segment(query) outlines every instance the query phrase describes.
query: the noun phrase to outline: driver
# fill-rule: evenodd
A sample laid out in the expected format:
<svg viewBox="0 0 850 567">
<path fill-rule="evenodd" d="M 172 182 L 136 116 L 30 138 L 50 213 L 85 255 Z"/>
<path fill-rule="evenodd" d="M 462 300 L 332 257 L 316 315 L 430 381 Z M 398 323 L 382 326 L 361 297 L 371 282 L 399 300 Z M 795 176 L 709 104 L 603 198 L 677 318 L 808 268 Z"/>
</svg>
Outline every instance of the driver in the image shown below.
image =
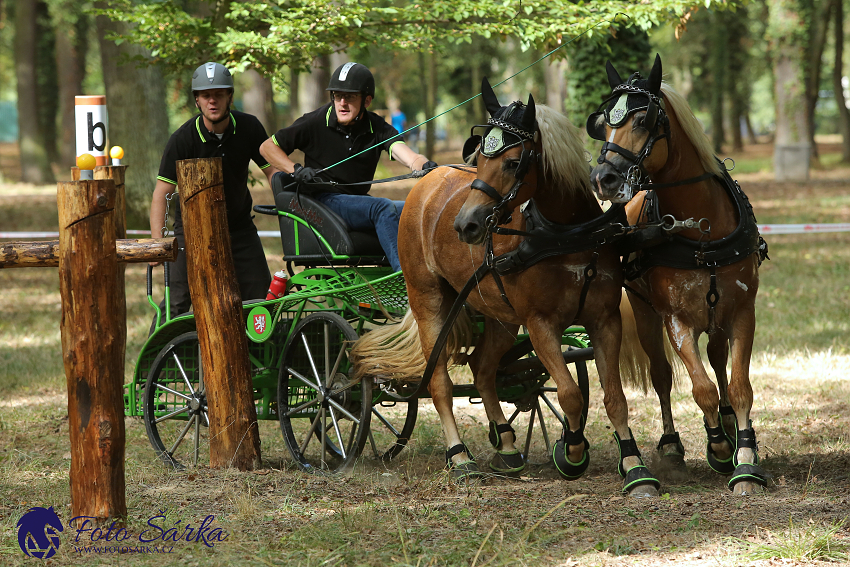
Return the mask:
<svg viewBox="0 0 850 567">
<path fill-rule="evenodd" d="M 353 230 L 374 229 L 390 264 L 395 271 L 400 270 L 397 247 L 399 218 L 404 202 L 374 197 L 368 194 L 371 185 L 342 186 L 321 184 L 330 180 L 342 184 L 372 181 L 382 151 L 386 150 L 391 158 L 400 162 L 414 171 L 435 168 L 437 164 L 409 148 L 396 130 L 377 114 L 367 110 L 375 96 L 375 83 L 372 73 L 362 64 L 350 62 L 335 69 L 326 90 L 331 94 L 329 103 L 301 117 L 290 126 L 279 130 L 261 145 L 260 152 L 271 165 L 288 174 L 316 199 L 341 216 Z M 304 153 L 304 165 L 292 161 L 289 156 L 296 148 Z M 335 165 L 343 159 L 356 155 L 351 159 Z M 317 172 L 331 166 L 330 170 Z"/>
<path fill-rule="evenodd" d="M 233 263 L 242 301 L 265 297 L 271 278 L 263 247 L 252 219 L 252 198 L 248 188 L 249 162 L 254 160 L 269 180 L 276 171 L 258 152 L 267 135 L 265 129 L 256 117 L 231 108 L 234 90 L 233 76 L 225 66 L 214 62 L 208 62 L 198 67 L 192 77 L 191 89 L 199 114 L 193 117 L 172 134 L 164 151 L 152 198 L 150 213 L 151 238 L 161 238 L 168 205 L 166 197 L 177 190 L 177 161 L 186 159 L 222 157 L 223 186 Z M 177 199 L 172 199 L 171 210 L 174 221 L 174 235 L 177 239 L 180 252 L 170 271 L 170 305 L 172 317 L 189 311 L 191 304 L 186 263 L 183 221 Z M 155 317 L 151 327 L 152 333 L 157 322 Z M 159 306 L 164 310 L 164 300 Z"/>
</svg>

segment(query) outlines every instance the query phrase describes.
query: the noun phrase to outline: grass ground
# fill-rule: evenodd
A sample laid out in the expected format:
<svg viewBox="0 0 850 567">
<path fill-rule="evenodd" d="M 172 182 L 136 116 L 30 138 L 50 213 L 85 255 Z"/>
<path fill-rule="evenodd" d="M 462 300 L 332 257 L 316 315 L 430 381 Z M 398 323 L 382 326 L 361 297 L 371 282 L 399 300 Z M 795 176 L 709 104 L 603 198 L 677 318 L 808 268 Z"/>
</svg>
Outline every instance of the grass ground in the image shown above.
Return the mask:
<svg viewBox="0 0 850 567">
<path fill-rule="evenodd" d="M 560 480 L 551 465 L 538 429 L 529 452 L 530 466 L 521 478 L 494 477 L 474 488 L 453 486 L 442 469 L 444 448 L 439 423 L 430 402 L 422 401 L 414 439 L 395 461 L 383 464 L 366 451 L 351 475 L 333 479 L 308 476 L 294 469 L 275 422 L 260 422 L 264 469 L 249 473 L 201 468 L 170 472 L 156 460 L 140 419 L 127 418 L 126 481 L 129 516 L 126 530 L 137 543 L 140 533 L 157 534 L 149 519 L 164 530 L 189 523 L 195 527 L 209 515 L 228 538 L 210 547 L 197 542 L 165 541 L 174 553 L 150 553 L 161 541 L 144 544 L 148 553 L 76 551 L 73 530 L 66 526 L 57 555 L 47 565 L 453 565 L 536 565 L 555 566 L 628 565 L 794 565 L 850 562 L 850 354 L 850 233 L 809 235 L 776 235 L 769 238 L 771 260 L 762 266 L 752 377 L 756 403 L 753 411 L 764 467 L 774 476 L 765 494 L 735 499 L 704 461 L 702 418 L 685 382 L 674 394 L 673 409 L 687 452 L 688 479 L 666 480 L 658 500 L 623 499 L 616 469 L 617 456 L 598 388 L 592 388 L 587 436 L 592 444 L 592 463 L 585 477 L 572 483 Z M 16 523 L 31 506 L 54 507 L 64 522 L 70 513 L 67 405 L 59 334 L 60 300 L 55 269 L 0 270 L 0 565 L 31 564 L 18 547 Z M 817 170 L 807 184 L 777 184 L 745 155 L 738 156 L 739 178 L 762 223 L 850 222 L 850 169 Z M 57 224 L 53 188 L 0 185 L 0 230 L 49 230 Z M 126 374 L 129 378 L 150 321 L 150 309 L 143 297 L 144 267 L 130 266 L 127 271 L 128 337 Z M 646 456 L 661 433 L 655 397 L 629 390 L 631 427 Z M 463 439 L 484 463 L 491 454 L 481 407 L 459 398 L 456 403 Z M 280 243 L 268 240 L 269 267 L 280 267 Z M 528 421 L 521 415 L 518 430 L 522 437 Z M 404 186 L 380 189 L 403 194 Z M 549 432 L 558 431 L 550 418 Z"/>
</svg>

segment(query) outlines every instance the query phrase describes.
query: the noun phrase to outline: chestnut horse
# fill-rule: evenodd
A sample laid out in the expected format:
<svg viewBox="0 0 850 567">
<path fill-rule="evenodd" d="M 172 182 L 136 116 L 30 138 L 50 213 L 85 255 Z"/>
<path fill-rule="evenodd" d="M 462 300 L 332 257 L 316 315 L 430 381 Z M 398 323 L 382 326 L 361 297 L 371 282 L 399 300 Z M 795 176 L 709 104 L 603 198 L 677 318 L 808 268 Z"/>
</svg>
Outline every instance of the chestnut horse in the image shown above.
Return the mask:
<svg viewBox="0 0 850 567">
<path fill-rule="evenodd" d="M 525 231 L 532 210 L 535 223 L 567 228 L 598 219 L 603 212 L 592 194 L 585 155 L 578 131 L 564 116 L 532 100 L 501 106 L 485 78 L 482 87 L 483 100 L 490 116 L 476 154 L 477 173 L 446 167 L 433 171 L 417 183 L 406 200 L 399 227 L 399 254 L 407 285 L 410 310 L 401 325 L 388 325 L 369 332 L 356 343 L 352 353 L 360 373 L 387 378 L 421 377 L 454 300 L 488 255 L 497 256 L 516 250 L 527 237 L 521 234 L 491 234 L 496 224 L 518 231 Z M 656 496 L 659 485 L 643 462 L 628 425 L 628 410 L 619 370 L 621 331 L 620 304 L 622 277 L 618 254 L 610 244 L 548 257 L 532 265 L 497 277 L 490 274 L 482 276 L 466 301 L 485 318 L 484 330 L 468 360 L 490 423 L 490 440 L 498 452 L 489 466 L 498 472 L 518 472 L 526 465 L 515 445 L 516 437 L 499 404 L 495 384 L 497 363 L 514 343 L 520 324 L 527 328 L 534 350 L 557 386 L 558 400 L 568 422 L 552 454 L 560 475 L 570 479 L 581 477 L 589 463 L 589 443 L 584 435 L 583 398 L 562 357 L 561 342 L 563 330 L 576 320 L 585 326 L 593 344 L 598 372 L 604 383 L 604 403 L 620 449 L 619 473 L 625 478 L 623 490 L 633 496 Z M 453 413 L 453 389 L 446 362 L 457 353 L 443 351 L 427 386 L 440 419 L 447 446 L 446 461 L 456 479 L 480 475 L 479 469 L 461 440 Z M 412 360 L 412 344 L 421 352 Z"/>
<path fill-rule="evenodd" d="M 754 397 L 748 373 L 755 329 L 755 301 L 759 283 L 758 268 L 767 252 L 747 198 L 712 152 L 709 141 L 685 100 L 661 80 L 661 60 L 658 56 L 647 80 L 636 73 L 624 82 L 611 63 L 607 64 L 608 80 L 613 93 L 587 121 L 588 134 L 604 142 L 597 164 L 590 177 L 600 200 L 630 201 L 626 208 L 630 225 L 654 226 L 660 236 L 653 245 L 634 252 L 626 261 L 627 284 L 642 346 L 650 359 L 650 375 L 661 404 L 664 433 L 658 447 L 662 454 L 684 466 L 684 449 L 674 428 L 670 403 L 672 371 L 664 352 L 663 327 L 691 377 L 693 397 L 704 413 L 708 439 L 707 458 L 714 471 L 732 475 L 728 485 L 737 494 L 747 494 L 766 484 L 766 475 L 758 465 L 756 439 L 750 416 Z M 702 333 L 708 333 L 707 354 L 720 388 L 720 394 L 701 363 L 698 340 Z M 726 363 L 731 349 L 731 381 L 727 384 Z M 677 235 L 664 234 L 660 226 L 682 230 Z"/>
</svg>

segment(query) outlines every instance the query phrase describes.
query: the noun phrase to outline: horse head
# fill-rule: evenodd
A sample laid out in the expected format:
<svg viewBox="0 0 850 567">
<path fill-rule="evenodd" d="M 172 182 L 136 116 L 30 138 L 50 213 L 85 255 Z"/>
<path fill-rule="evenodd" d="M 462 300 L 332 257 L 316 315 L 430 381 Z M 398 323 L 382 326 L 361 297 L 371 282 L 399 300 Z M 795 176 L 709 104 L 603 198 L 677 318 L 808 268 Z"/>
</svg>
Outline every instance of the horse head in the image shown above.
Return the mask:
<svg viewBox="0 0 850 567">
<path fill-rule="evenodd" d="M 455 218 L 454 227 L 461 241 L 471 244 L 482 244 L 490 228 L 509 221 L 511 211 L 518 205 L 531 197 L 537 185 L 537 164 L 541 149 L 533 97 L 529 95 L 527 104 L 517 101 L 505 107 L 500 104 L 488 81 L 485 77 L 482 82 L 482 97 L 490 117 L 487 124 L 474 126 L 472 135 L 464 148 L 469 148 L 477 143 L 477 178 L 472 182 L 472 190 Z M 484 128 L 482 135 L 475 135 L 475 128 Z"/>
<path fill-rule="evenodd" d="M 608 80 L 613 92 L 588 119 L 586 129 L 590 137 L 604 142 L 596 166 L 591 173 L 591 181 L 599 199 L 617 202 L 627 202 L 633 197 L 643 179 L 660 169 L 667 161 L 669 149 L 669 122 L 661 89 L 662 73 L 661 58 L 657 55 L 648 79 L 643 79 L 637 71 L 624 82 L 610 61 L 606 65 Z"/>
</svg>

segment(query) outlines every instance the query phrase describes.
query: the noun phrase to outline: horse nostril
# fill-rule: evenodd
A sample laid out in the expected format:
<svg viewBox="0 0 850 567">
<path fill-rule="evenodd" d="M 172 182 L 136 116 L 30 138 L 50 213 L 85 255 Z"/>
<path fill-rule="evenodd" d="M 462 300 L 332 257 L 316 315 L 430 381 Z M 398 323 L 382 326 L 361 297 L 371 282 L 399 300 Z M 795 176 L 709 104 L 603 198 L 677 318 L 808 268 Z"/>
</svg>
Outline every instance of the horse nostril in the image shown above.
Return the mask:
<svg viewBox="0 0 850 567">
<path fill-rule="evenodd" d="M 611 188 L 619 186 L 620 179 L 618 175 L 614 173 L 607 173 L 599 179 L 600 183 L 603 188 Z"/>
</svg>

